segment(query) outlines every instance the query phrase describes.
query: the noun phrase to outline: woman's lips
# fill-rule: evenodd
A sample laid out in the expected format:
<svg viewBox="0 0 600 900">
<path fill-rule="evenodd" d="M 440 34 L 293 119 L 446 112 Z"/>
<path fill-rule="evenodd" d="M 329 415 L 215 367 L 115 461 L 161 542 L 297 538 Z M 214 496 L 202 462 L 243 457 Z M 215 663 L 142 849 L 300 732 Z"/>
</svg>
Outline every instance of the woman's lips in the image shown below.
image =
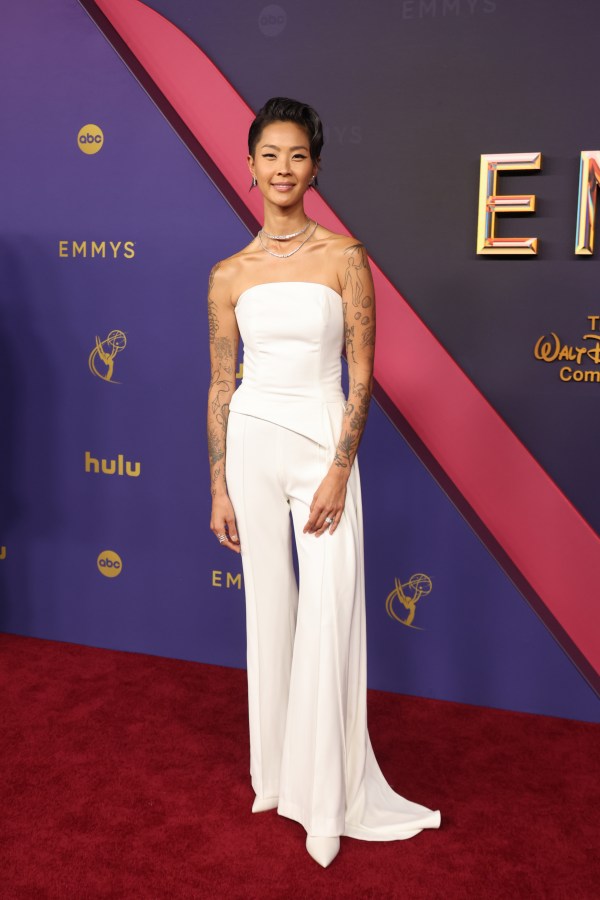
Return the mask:
<svg viewBox="0 0 600 900">
<path fill-rule="evenodd" d="M 271 185 L 278 191 L 281 192 L 287 192 L 293 189 L 294 185 L 292 184 L 276 183 Z"/>
</svg>

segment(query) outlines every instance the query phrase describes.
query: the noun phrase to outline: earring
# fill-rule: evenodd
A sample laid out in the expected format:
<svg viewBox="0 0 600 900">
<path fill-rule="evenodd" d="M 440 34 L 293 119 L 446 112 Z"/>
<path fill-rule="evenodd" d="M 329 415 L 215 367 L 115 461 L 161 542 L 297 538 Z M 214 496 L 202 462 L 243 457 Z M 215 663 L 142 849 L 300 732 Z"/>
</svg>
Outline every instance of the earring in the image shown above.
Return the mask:
<svg viewBox="0 0 600 900">
<path fill-rule="evenodd" d="M 257 179 L 254 177 L 253 177 L 251 186 L 249 190 L 251 190 L 255 187 L 257 186 Z"/>
<path fill-rule="evenodd" d="M 317 184 L 315 176 L 313 175 L 310 182 L 309 183 L 309 187 L 316 188 L 317 186 Z"/>
</svg>

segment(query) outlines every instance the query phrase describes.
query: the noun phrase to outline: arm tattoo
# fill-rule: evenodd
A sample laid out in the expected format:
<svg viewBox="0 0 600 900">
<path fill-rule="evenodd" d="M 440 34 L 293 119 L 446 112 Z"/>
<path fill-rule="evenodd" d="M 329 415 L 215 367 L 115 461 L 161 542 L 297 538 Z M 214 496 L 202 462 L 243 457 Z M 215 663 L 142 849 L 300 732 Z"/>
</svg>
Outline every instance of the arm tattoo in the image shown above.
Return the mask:
<svg viewBox="0 0 600 900">
<path fill-rule="evenodd" d="M 333 463 L 335 466 L 349 470 L 352 466 L 366 423 L 372 391 L 373 379 L 373 367 L 376 329 L 375 322 L 375 307 L 368 257 L 365 247 L 359 242 L 346 248 L 347 265 L 342 290 L 346 350 L 350 379 L 348 398 L 345 408 L 341 433 Z"/>
<path fill-rule="evenodd" d="M 348 259 L 342 291 L 344 297 L 348 296 L 351 301 L 352 309 L 348 313 L 348 299 L 344 303 L 344 314 L 346 343 L 348 355 L 356 363 L 355 343 L 360 347 L 374 347 L 375 341 L 375 321 L 373 301 L 373 297 L 370 291 L 364 278 L 364 274 L 370 270 L 366 248 L 358 242 L 346 248 L 345 253 Z"/>
<path fill-rule="evenodd" d="M 214 283 L 216 272 L 220 266 L 220 262 L 217 262 L 212 268 L 209 276 L 208 293 L 208 308 L 209 330 L 209 342 L 214 343 L 218 329 L 217 306 L 211 295 Z"/>
<path fill-rule="evenodd" d="M 350 435 L 346 434 L 341 436 L 338 445 L 334 459 L 334 464 L 339 467 L 346 468 L 350 468 L 352 463 L 352 439 Z"/>
<path fill-rule="evenodd" d="M 372 378 L 368 386 L 362 382 L 357 382 L 352 376 L 350 380 L 349 396 L 354 398 L 355 403 L 349 401 L 346 405 L 340 437 L 333 462 L 334 466 L 351 469 L 366 423 L 369 408 L 372 389 Z"/>
<path fill-rule="evenodd" d="M 207 428 L 208 448 L 211 473 L 211 492 L 214 497 L 221 490 L 225 490 L 225 468 L 224 461 L 226 449 L 226 434 L 230 399 L 235 387 L 235 349 L 233 340 L 229 337 L 219 335 L 219 326 L 218 306 L 212 295 L 215 274 L 221 263 L 217 263 L 211 271 L 209 279 L 208 302 L 209 340 L 211 362 L 211 373 L 208 397 Z"/>
</svg>

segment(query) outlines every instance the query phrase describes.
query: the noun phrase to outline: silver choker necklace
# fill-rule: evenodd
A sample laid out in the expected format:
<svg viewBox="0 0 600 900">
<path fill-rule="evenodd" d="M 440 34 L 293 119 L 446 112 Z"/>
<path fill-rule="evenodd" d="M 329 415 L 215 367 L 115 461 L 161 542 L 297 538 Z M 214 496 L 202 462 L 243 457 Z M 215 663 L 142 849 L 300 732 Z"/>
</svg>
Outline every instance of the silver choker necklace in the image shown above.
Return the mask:
<svg viewBox="0 0 600 900">
<path fill-rule="evenodd" d="M 314 226 L 309 233 L 299 245 L 293 250 L 287 253 L 280 254 L 269 249 L 263 242 L 262 233 L 263 235 L 263 228 L 258 232 L 257 236 L 263 249 L 270 254 L 279 258 L 285 258 L 290 256 L 297 252 L 307 241 L 315 231 L 318 224 L 315 219 Z"/>
<path fill-rule="evenodd" d="M 264 235 L 269 238 L 273 240 L 287 240 L 297 236 L 305 232 L 309 225 L 311 220 L 307 218 L 307 221 L 304 227 L 298 231 L 285 235 L 272 235 L 265 231 L 264 226 L 261 230 Z"/>
</svg>

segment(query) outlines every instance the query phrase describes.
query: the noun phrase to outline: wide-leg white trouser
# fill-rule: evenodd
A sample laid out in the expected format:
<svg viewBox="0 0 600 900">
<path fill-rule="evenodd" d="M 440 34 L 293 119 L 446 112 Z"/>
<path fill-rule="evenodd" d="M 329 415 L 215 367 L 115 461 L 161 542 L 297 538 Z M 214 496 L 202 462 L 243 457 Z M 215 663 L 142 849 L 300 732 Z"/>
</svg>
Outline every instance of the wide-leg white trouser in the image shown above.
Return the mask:
<svg viewBox="0 0 600 900">
<path fill-rule="evenodd" d="M 315 491 L 332 463 L 338 436 L 332 431 L 330 446 L 324 446 L 299 433 L 267 420 L 230 410 L 227 431 L 226 479 L 239 533 L 246 602 L 247 652 L 251 784 L 259 799 L 278 798 L 277 812 L 301 823 L 309 834 L 327 836 L 344 835 L 369 840 L 391 840 L 411 837 L 423 829 L 440 827 L 440 814 L 395 793 L 384 778 L 374 755 L 367 728 L 366 693 L 366 636 L 362 513 L 358 459 L 354 462 L 348 482 L 345 508 L 336 531 L 318 536 L 303 533 Z M 292 529 L 295 537 L 299 566 L 299 588 L 293 568 Z"/>
</svg>

